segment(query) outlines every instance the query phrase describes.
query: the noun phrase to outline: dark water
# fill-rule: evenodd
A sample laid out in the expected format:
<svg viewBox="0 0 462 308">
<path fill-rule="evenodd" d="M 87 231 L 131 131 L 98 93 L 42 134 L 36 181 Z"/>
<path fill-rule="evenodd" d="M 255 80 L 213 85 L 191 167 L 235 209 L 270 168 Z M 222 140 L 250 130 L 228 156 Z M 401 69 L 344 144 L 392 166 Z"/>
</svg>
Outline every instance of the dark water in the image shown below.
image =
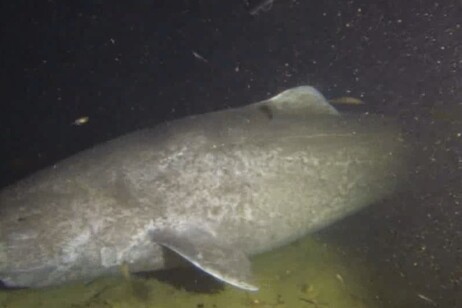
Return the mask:
<svg viewBox="0 0 462 308">
<path fill-rule="evenodd" d="M 314 235 L 321 248 L 306 249 L 321 252 L 325 244 L 335 260 L 327 267 L 332 274 L 327 279 L 309 272 L 311 284 L 298 277 L 271 283 L 281 294 L 263 294 L 265 304 L 292 307 L 322 306 L 324 298 L 340 298 L 338 307 L 361 305 L 365 307 L 462 307 L 462 301 L 462 46 L 462 3 L 458 1 L 292 1 L 274 0 L 272 6 L 255 14 L 248 14 L 261 2 L 232 0 L 136 1 L 120 3 L 101 0 L 88 2 L 16 1 L 0 3 L 1 25 L 1 113 L 0 185 L 5 185 L 87 147 L 129 131 L 186 115 L 241 105 L 264 98 L 295 85 L 308 84 L 315 86 L 329 98 L 348 96 L 359 98 L 367 103 L 366 110 L 399 118 L 408 134 L 416 141 L 416 168 L 409 186 L 400 193 Z M 277 261 L 261 261 L 262 267 L 284 272 L 279 264 L 305 264 L 292 259 L 300 253 L 306 257 L 304 249 L 293 252 Z M 141 286 L 135 293 L 143 305 L 154 297 L 150 291 Z M 255 299 L 231 293 L 240 304 L 250 306 L 260 304 Z M 37 290 L 37 296 L 46 302 L 55 295 Z M 352 265 L 346 273 L 336 271 L 338 264 Z M 90 121 L 82 125 L 72 125 L 75 120 L 88 116 Z M 21 304 L 11 298 L 1 303 L 7 307 Z M 78 289 L 77 294 L 94 294 L 94 289 Z M 354 288 L 344 293 L 334 282 Z M 331 285 L 330 291 L 317 290 L 316 285 Z M 213 304 L 213 299 L 208 298 L 194 304 Z M 188 296 L 195 296 L 193 290 L 182 297 L 187 307 Z M 94 305 L 105 306 L 102 298 L 97 296 Z M 111 289 L 115 295 L 123 283 Z M 312 255 L 313 264 L 320 257 Z M 101 288 L 113 283 L 104 281 Z M 65 295 L 71 300 L 71 290 Z M 293 289 L 284 289 L 289 283 Z"/>
</svg>

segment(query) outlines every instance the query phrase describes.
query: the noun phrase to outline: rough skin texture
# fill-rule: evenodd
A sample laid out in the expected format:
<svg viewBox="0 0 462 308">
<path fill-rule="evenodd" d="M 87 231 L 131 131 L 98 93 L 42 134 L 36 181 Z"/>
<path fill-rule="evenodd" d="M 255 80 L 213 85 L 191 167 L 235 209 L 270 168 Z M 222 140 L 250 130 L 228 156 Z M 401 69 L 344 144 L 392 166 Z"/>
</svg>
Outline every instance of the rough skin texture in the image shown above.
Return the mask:
<svg viewBox="0 0 462 308">
<path fill-rule="evenodd" d="M 318 229 L 384 197 L 395 189 L 404 166 L 403 143 L 397 131 L 377 117 L 368 116 L 354 117 L 328 115 L 288 114 L 251 105 L 243 108 L 213 113 L 171 122 L 154 129 L 135 132 L 78 154 L 6 189 L 0 195 L 0 278 L 6 285 L 38 287 L 79 279 L 91 279 L 102 274 L 114 272 L 124 261 L 132 271 L 150 270 L 164 267 L 165 260 L 160 247 L 149 238 L 149 231 L 170 227 L 181 231 L 196 226 L 249 255 L 266 251 L 289 242 L 311 231 Z"/>
</svg>

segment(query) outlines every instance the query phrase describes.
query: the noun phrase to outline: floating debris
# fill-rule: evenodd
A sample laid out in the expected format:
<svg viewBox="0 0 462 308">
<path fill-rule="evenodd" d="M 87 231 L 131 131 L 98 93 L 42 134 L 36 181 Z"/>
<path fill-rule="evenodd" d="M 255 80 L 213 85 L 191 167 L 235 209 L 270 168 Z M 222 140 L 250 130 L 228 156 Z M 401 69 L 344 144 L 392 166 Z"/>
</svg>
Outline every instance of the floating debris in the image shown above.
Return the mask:
<svg viewBox="0 0 462 308">
<path fill-rule="evenodd" d="M 309 304 L 312 305 L 317 308 L 321 306 L 328 306 L 328 304 L 326 303 L 322 303 L 315 300 L 300 297 L 299 300 L 301 301 Z"/>
<path fill-rule="evenodd" d="M 336 277 L 336 279 L 343 285 L 344 285 L 344 281 L 343 277 L 339 274 L 337 272 Z"/>
<path fill-rule="evenodd" d="M 71 123 L 72 125 L 77 126 L 81 126 L 88 123 L 89 121 L 89 116 L 84 116 L 79 118 L 78 118 Z"/>
<path fill-rule="evenodd" d="M 208 60 L 201 55 L 195 51 L 192 51 L 193 56 L 197 59 L 202 61 L 206 63 L 208 63 Z"/>
<path fill-rule="evenodd" d="M 257 15 L 261 12 L 265 12 L 269 11 L 272 7 L 275 0 L 263 0 L 258 3 L 249 10 L 249 14 L 254 16 Z"/>
<path fill-rule="evenodd" d="M 361 105 L 365 103 L 360 99 L 355 97 L 343 96 L 345 97 L 340 97 L 329 100 L 330 103 L 333 104 L 354 105 Z"/>
<path fill-rule="evenodd" d="M 418 293 L 417 296 L 418 298 L 422 299 L 422 300 L 427 302 L 434 306 L 437 306 L 437 303 L 435 301 L 428 297 L 422 294 Z"/>
</svg>

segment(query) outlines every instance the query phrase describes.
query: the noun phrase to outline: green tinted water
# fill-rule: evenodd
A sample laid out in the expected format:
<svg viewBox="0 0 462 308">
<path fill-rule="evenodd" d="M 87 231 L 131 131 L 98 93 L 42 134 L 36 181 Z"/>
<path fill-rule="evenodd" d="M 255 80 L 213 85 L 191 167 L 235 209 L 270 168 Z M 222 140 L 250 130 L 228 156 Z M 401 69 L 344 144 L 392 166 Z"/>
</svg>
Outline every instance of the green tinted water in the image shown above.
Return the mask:
<svg viewBox="0 0 462 308">
<path fill-rule="evenodd" d="M 246 292 L 226 285 L 221 291 L 211 294 L 191 292 L 176 288 L 172 285 L 155 279 L 147 279 L 132 277 L 128 280 L 121 277 L 101 278 L 88 285 L 78 284 L 39 290 L 4 291 L 0 293 L 0 306 L 8 308 L 17 307 L 119 307 L 189 307 L 193 308 L 248 307 L 262 308 L 271 307 L 309 307 L 318 308 L 330 307 L 361 308 L 388 307 L 384 304 L 383 297 L 393 297 L 395 303 L 393 307 L 401 306 L 397 303 L 403 300 L 398 293 L 388 294 L 383 287 L 386 283 L 383 276 L 377 274 L 377 270 L 355 261 L 345 253 L 310 237 L 308 237 L 289 246 L 253 258 L 253 268 L 260 291 L 256 292 Z M 399 290 L 395 284 L 393 290 Z"/>
</svg>

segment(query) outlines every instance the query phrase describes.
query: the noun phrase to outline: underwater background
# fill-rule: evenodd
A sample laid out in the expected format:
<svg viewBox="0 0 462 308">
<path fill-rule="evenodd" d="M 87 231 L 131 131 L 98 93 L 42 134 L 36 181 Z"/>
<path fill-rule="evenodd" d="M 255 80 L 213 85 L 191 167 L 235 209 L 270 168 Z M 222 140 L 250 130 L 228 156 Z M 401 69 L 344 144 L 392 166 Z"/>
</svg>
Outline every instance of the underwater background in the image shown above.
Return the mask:
<svg viewBox="0 0 462 308">
<path fill-rule="evenodd" d="M 34 1 L 19 0 L 0 3 L 1 43 L 0 186 L 5 186 L 74 153 L 125 133 L 188 115 L 240 106 L 263 99 L 293 86 L 308 84 L 317 88 L 329 99 L 360 99 L 364 105 L 346 104 L 338 108 L 345 111 L 378 113 L 399 119 L 417 149 L 411 185 L 400 193 L 288 246 L 253 258 L 253 268 L 261 291 L 254 293 L 241 291 L 221 284 L 195 270 L 187 268 L 137 276 L 104 277 L 95 281 L 47 289 L 0 291 L 0 307 L 456 307 L 462 307 L 462 1 L 384 0 L 321 1 L 293 0 L 254 1 L 249 0 L 107 1 Z"/>
</svg>

